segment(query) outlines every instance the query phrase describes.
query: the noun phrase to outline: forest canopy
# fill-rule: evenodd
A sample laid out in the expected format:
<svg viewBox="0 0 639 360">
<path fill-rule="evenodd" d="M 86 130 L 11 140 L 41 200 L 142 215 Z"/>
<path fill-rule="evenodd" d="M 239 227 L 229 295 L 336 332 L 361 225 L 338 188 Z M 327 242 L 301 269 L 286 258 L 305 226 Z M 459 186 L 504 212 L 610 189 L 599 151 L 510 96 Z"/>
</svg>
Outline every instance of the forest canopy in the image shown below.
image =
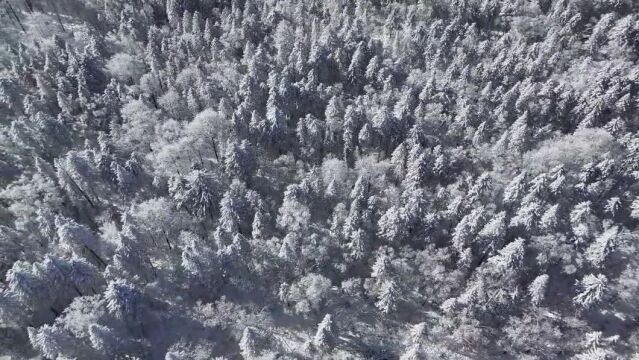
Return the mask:
<svg viewBox="0 0 639 360">
<path fill-rule="evenodd" d="M 0 339 L 0 358 L 19 359 L 575 359 L 639 359 L 639 1 L 627 0 L 0 0 Z"/>
</svg>

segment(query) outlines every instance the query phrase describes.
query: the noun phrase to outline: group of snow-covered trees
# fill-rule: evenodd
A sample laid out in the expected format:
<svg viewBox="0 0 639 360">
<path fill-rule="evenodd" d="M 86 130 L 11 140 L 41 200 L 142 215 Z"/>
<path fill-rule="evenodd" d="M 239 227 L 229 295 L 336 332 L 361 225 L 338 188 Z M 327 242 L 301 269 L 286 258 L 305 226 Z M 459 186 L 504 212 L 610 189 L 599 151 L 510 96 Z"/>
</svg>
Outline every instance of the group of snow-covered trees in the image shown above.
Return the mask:
<svg viewBox="0 0 639 360">
<path fill-rule="evenodd" d="M 631 359 L 639 353 L 639 2 L 630 0 L 6 0 L 0 2 L 0 269 L 0 357 L 56 359 L 514 359 Z"/>
</svg>

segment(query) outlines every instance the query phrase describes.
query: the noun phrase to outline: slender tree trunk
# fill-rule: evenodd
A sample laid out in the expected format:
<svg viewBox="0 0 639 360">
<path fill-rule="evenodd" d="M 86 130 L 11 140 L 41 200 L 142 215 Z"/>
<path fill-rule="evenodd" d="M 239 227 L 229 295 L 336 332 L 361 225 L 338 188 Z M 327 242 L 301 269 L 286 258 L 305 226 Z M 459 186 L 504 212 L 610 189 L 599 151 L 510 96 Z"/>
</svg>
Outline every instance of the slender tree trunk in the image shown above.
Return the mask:
<svg viewBox="0 0 639 360">
<path fill-rule="evenodd" d="M 152 102 L 155 108 L 157 109 L 159 108 L 158 105 L 157 101 L 156 96 L 152 94 L 151 97 Z"/>
<path fill-rule="evenodd" d="M 93 250 L 87 246 L 85 244 L 85 248 L 99 261 L 102 265 L 106 267 L 107 265 L 107 263 Z"/>
<path fill-rule="evenodd" d="M 73 285 L 73 287 L 76 292 L 79 296 L 83 296 L 82 292 L 78 289 L 76 285 Z"/>
<path fill-rule="evenodd" d="M 89 186 L 89 191 L 90 189 L 91 194 L 95 199 L 95 201 L 97 206 L 101 206 L 101 202 L 99 197 L 96 193 L 93 187 Z"/>
<path fill-rule="evenodd" d="M 91 206 L 92 208 L 96 209 L 96 207 L 92 200 L 87 195 L 66 171 L 64 171 L 64 173 L 71 183 L 81 194 L 87 201 Z"/>
<path fill-rule="evenodd" d="M 165 230 L 163 228 L 162 231 L 164 235 L 166 242 L 169 248 L 169 250 L 172 250 L 172 246 L 167 234 Z"/>
<path fill-rule="evenodd" d="M 198 150 L 197 152 L 200 163 L 200 165 L 203 169 L 204 166 L 203 159 L 200 151 Z"/>
<path fill-rule="evenodd" d="M 218 163 L 220 162 L 217 149 L 216 142 L 214 138 L 212 138 L 212 141 L 214 153 L 216 160 Z"/>
<path fill-rule="evenodd" d="M 63 32 L 66 32 L 66 30 L 62 22 L 59 12 L 55 3 L 56 0 L 49 0 L 50 3 L 56 15 L 57 20 Z"/>
<path fill-rule="evenodd" d="M 18 23 L 22 31 L 26 33 L 26 31 L 21 21 L 14 10 L 10 3 L 7 0 L 6 5 L 8 12 L 10 12 Z"/>
</svg>

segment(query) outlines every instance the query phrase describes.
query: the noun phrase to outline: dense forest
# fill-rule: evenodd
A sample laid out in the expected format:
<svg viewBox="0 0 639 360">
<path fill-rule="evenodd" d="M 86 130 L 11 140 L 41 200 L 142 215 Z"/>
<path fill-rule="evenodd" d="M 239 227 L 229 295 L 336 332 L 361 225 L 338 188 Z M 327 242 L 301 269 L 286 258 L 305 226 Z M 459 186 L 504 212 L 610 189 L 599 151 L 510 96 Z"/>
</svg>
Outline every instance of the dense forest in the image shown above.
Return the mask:
<svg viewBox="0 0 639 360">
<path fill-rule="evenodd" d="M 639 359 L 639 1 L 631 0 L 1 0 L 0 9 L 0 357 L 10 359 L 150 359 L 179 360 L 232 359 Z"/>
</svg>

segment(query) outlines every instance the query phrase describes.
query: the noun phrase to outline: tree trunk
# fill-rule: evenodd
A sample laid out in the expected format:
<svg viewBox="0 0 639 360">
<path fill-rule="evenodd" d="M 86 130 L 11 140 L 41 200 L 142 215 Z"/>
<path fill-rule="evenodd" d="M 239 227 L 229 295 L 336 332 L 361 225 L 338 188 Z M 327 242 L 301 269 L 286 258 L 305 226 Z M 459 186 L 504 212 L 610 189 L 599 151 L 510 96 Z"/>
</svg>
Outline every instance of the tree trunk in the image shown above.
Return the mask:
<svg viewBox="0 0 639 360">
<path fill-rule="evenodd" d="M 26 31 L 21 21 L 14 10 L 10 3 L 7 0 L 6 4 L 8 12 L 10 12 L 18 23 L 22 31 L 26 33 Z"/>
<path fill-rule="evenodd" d="M 55 3 L 56 0 L 49 0 L 50 4 L 56 15 L 57 20 L 63 32 L 66 32 L 66 30 L 62 22 L 59 12 Z"/>
<path fill-rule="evenodd" d="M 87 246 L 85 244 L 85 248 L 99 261 L 102 265 L 106 267 L 107 265 L 107 263 L 93 250 Z"/>
<path fill-rule="evenodd" d="M 67 172 L 63 170 L 65 175 L 71 183 L 81 194 L 87 201 L 91 206 L 92 208 L 96 209 L 96 207 L 92 200 L 88 197 L 88 196 L 73 179 Z"/>
<path fill-rule="evenodd" d="M 220 162 L 217 149 L 216 143 L 214 138 L 212 138 L 212 141 L 214 153 L 216 160 L 218 163 Z"/>
<path fill-rule="evenodd" d="M 155 108 L 158 109 L 159 109 L 159 107 L 157 101 L 156 96 L 152 94 L 151 97 L 152 102 Z"/>
<path fill-rule="evenodd" d="M 76 285 L 73 285 L 73 288 L 79 296 L 83 296 L 82 292 L 78 289 Z"/>
<path fill-rule="evenodd" d="M 166 242 L 169 248 L 169 250 L 172 250 L 172 246 L 170 241 L 165 230 L 163 229 L 162 231 L 164 235 Z"/>
</svg>

